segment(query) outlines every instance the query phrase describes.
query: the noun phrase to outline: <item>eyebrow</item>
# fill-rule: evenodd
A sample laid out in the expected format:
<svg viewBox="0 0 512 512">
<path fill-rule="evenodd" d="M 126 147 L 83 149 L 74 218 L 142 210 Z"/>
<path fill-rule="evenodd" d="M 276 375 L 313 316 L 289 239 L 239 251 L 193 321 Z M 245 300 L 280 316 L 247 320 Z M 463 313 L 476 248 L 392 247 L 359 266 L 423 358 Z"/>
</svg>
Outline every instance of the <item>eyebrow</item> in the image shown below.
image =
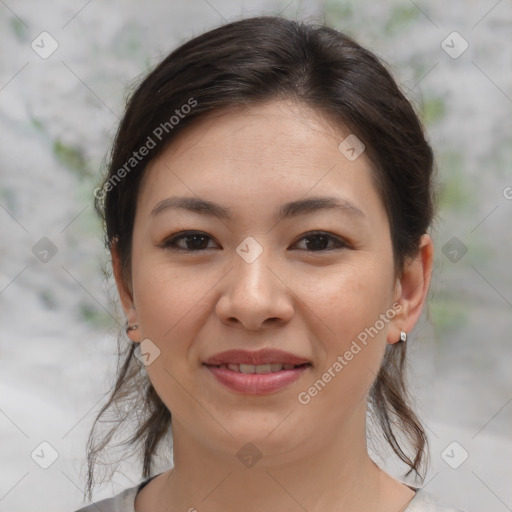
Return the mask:
<svg viewBox="0 0 512 512">
<path fill-rule="evenodd" d="M 276 215 L 276 219 L 279 221 L 283 219 L 327 209 L 336 209 L 352 216 L 364 218 L 365 216 L 362 210 L 346 199 L 332 196 L 321 196 L 298 200 L 286 203 L 281 206 Z M 204 215 L 213 216 L 220 219 L 232 220 L 232 209 L 220 205 L 210 201 L 195 197 L 169 197 L 157 203 L 151 212 L 150 216 L 154 217 L 169 209 L 182 209 Z"/>
</svg>

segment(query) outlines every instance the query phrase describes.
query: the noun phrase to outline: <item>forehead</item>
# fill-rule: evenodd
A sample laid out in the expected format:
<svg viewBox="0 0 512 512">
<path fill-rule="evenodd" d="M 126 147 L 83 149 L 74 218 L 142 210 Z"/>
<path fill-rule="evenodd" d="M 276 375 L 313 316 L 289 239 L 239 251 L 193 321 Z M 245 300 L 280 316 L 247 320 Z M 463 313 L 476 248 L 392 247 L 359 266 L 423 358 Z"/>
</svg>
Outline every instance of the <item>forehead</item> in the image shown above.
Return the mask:
<svg viewBox="0 0 512 512">
<path fill-rule="evenodd" d="M 235 161 L 240 164 L 257 166 L 262 162 L 269 164 L 275 161 L 281 168 L 283 162 L 288 161 L 297 164 L 302 156 L 314 157 L 325 149 L 319 146 L 328 144 L 335 147 L 349 132 L 329 123 L 316 112 L 305 105 L 290 101 L 280 101 L 276 100 L 253 106 L 237 106 L 224 110 L 207 113 L 196 119 L 174 139 L 163 154 L 177 161 L 186 152 L 186 159 L 204 158 L 203 150 L 209 150 L 212 157 Z"/>
<path fill-rule="evenodd" d="M 351 162 L 339 149 L 339 145 L 350 133 L 342 128 L 334 125 L 306 106 L 286 101 L 275 101 L 260 105 L 211 113 L 197 119 L 177 136 L 165 150 L 148 164 L 139 195 L 139 208 L 148 214 L 156 203 L 170 195 L 193 195 L 216 201 L 229 207 L 231 199 L 263 208 L 270 202 L 283 203 L 309 195 L 330 194 L 337 191 L 350 201 L 359 204 L 364 208 L 385 213 L 372 178 L 371 164 L 364 153 Z"/>
</svg>

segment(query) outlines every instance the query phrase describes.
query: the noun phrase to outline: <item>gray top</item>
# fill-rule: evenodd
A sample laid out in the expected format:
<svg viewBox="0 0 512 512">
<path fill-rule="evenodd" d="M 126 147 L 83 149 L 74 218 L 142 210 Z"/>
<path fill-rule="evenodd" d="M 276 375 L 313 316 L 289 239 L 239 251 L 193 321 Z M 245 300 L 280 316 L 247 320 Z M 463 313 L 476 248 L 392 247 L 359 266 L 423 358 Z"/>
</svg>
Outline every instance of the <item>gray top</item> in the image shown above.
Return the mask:
<svg viewBox="0 0 512 512">
<path fill-rule="evenodd" d="M 159 475 L 156 475 L 145 480 L 136 486 L 126 489 L 112 498 L 108 498 L 94 503 L 78 510 L 74 512 L 136 512 L 134 506 L 136 496 L 140 489 L 141 489 L 154 478 Z M 416 494 L 409 504 L 402 512 L 464 512 L 452 507 L 439 503 L 433 496 L 421 489 L 416 489 Z"/>
</svg>

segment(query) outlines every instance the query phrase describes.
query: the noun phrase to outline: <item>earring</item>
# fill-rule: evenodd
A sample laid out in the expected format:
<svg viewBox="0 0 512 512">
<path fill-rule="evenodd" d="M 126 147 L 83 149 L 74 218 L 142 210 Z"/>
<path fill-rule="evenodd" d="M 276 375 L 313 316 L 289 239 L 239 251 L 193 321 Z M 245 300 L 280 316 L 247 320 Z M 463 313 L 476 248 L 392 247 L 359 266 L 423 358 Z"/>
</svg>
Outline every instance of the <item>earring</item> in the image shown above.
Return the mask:
<svg viewBox="0 0 512 512">
<path fill-rule="evenodd" d="M 407 333 L 403 331 L 401 331 L 400 336 L 400 340 L 401 342 L 406 343 L 407 341 Z"/>
<path fill-rule="evenodd" d="M 130 333 L 129 332 L 129 331 L 136 330 L 138 329 L 138 325 L 136 324 L 132 325 L 127 325 L 126 329 L 124 330 L 126 330 L 126 334 Z"/>
</svg>

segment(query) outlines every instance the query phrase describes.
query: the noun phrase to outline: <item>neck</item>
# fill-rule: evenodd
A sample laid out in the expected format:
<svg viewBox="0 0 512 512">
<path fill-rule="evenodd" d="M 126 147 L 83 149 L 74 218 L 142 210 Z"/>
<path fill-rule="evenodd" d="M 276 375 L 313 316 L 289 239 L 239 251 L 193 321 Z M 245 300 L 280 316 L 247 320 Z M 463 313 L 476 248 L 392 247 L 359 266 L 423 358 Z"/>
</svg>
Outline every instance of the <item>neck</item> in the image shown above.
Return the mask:
<svg viewBox="0 0 512 512">
<path fill-rule="evenodd" d="M 159 484 L 155 504 L 161 511 L 192 510 L 219 512 L 229 510 L 265 510 L 271 512 L 285 510 L 305 510 L 312 512 L 331 510 L 349 510 L 360 512 L 370 510 L 384 510 L 380 504 L 393 497 L 397 500 L 398 483 L 382 472 L 368 456 L 364 424 L 365 415 L 361 414 L 354 423 L 343 428 L 343 435 L 326 436 L 324 430 L 306 445 L 291 448 L 276 456 L 277 449 L 258 441 L 258 449 L 262 458 L 253 465 L 248 457 L 244 464 L 236 454 L 240 448 L 234 448 L 231 453 L 222 452 L 214 443 L 203 445 L 188 432 L 178 421 L 173 419 L 174 468 Z M 403 485 L 400 503 L 406 503 Z M 408 500 L 412 497 L 409 489 Z"/>
</svg>

